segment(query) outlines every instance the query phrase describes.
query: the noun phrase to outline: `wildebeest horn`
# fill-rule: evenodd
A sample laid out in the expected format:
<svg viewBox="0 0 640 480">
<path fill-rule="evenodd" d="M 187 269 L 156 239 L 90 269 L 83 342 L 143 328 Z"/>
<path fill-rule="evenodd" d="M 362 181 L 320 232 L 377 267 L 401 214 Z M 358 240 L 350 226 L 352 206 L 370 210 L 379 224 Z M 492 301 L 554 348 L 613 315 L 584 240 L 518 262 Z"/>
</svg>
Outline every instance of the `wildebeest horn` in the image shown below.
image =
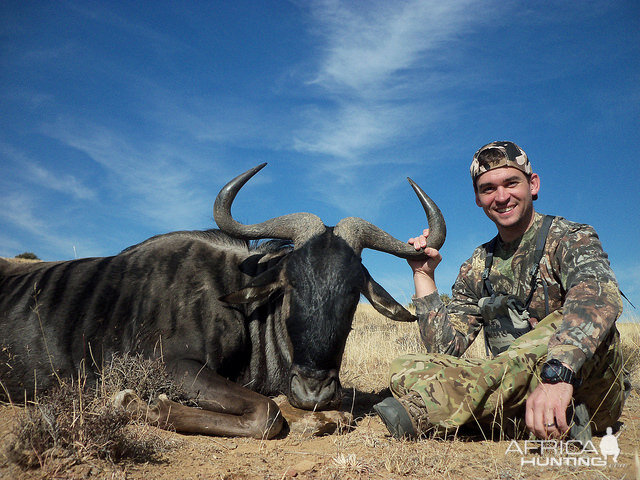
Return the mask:
<svg viewBox="0 0 640 480">
<path fill-rule="evenodd" d="M 412 245 L 398 240 L 380 228 L 360 218 L 350 217 L 342 220 L 336 225 L 334 233 L 340 236 L 352 246 L 356 252 L 360 253 L 364 247 L 392 254 L 405 259 L 421 259 L 426 257 L 423 251 L 416 251 Z M 427 246 L 439 250 L 444 243 L 446 236 L 446 226 L 444 218 L 440 210 L 435 203 L 412 179 L 408 179 L 422 205 L 427 217 L 430 233 L 427 239 Z"/>
<path fill-rule="evenodd" d="M 325 231 L 325 226 L 318 216 L 308 213 L 296 213 L 273 218 L 258 224 L 244 225 L 233 219 L 231 213 L 231 206 L 238 192 L 246 182 L 267 164 L 263 163 L 234 178 L 223 187 L 215 200 L 213 212 L 214 218 L 220 229 L 233 236 L 251 239 L 273 238 L 293 240 L 294 246 L 300 245 L 310 238 Z"/>
</svg>

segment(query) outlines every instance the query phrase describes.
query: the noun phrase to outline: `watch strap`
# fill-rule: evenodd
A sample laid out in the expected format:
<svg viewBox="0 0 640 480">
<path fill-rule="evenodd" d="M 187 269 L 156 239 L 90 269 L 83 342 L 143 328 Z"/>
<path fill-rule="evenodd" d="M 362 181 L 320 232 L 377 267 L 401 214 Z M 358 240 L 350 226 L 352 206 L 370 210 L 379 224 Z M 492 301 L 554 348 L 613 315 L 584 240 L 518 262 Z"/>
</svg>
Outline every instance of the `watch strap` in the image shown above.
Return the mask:
<svg viewBox="0 0 640 480">
<path fill-rule="evenodd" d="M 543 366 L 543 374 L 541 377 L 542 383 L 549 383 L 553 384 L 562 382 L 571 384 L 575 386 L 580 385 L 581 381 L 572 370 L 566 367 L 558 360 L 553 359 L 546 362 Z M 553 373 L 552 377 L 545 374 L 550 369 Z"/>
</svg>

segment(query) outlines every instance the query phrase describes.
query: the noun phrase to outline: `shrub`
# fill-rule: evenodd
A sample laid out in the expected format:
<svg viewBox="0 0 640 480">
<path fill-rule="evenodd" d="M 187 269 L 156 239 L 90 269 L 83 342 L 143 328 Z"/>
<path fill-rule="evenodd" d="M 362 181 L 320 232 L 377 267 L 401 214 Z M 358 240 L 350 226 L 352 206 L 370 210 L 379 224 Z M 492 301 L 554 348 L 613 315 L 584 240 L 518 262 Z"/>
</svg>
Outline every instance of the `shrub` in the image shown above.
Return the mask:
<svg viewBox="0 0 640 480">
<path fill-rule="evenodd" d="M 19 254 L 14 257 L 15 258 L 30 260 L 40 260 L 38 256 L 35 254 L 31 252 L 24 252 L 20 254 Z"/>
<path fill-rule="evenodd" d="M 114 356 L 111 363 L 99 373 L 99 383 L 91 385 L 84 378 L 79 382 L 66 382 L 61 380 L 58 386 L 27 405 L 18 420 L 5 447 L 4 456 L 11 462 L 25 468 L 46 467 L 57 461 L 84 463 L 92 459 L 104 459 L 116 463 L 126 459 L 139 462 L 158 461 L 158 454 L 169 449 L 169 443 L 161 438 L 151 427 L 137 422 L 122 408 L 115 407 L 111 402 L 111 397 L 121 389 L 132 388 L 139 392 L 141 398 L 150 403 L 163 393 L 176 401 L 187 403 L 187 395 L 170 380 L 163 363 L 159 360 L 150 360 L 137 355 Z"/>
<path fill-rule="evenodd" d="M 150 404 L 155 401 L 160 394 L 165 394 L 171 400 L 191 406 L 197 406 L 197 402 L 189 397 L 181 385 L 177 384 L 166 370 L 165 365 L 161 359 L 152 359 L 146 358 L 140 354 L 114 355 L 110 363 L 101 373 L 101 382 L 104 391 L 111 395 L 126 389 L 132 389 L 144 401 Z"/>
<path fill-rule="evenodd" d="M 125 458 L 137 461 L 149 461 L 157 459 L 157 452 L 163 449 L 159 438 L 151 434 L 139 438 L 129 433 L 130 418 L 124 409 L 116 409 L 89 388 L 68 383 L 64 383 L 31 404 L 25 409 L 12 433 L 12 440 L 7 444 L 5 454 L 8 460 L 13 462 L 24 468 L 43 467 L 52 460 L 62 458 L 71 459 L 75 462 L 83 462 L 93 458 L 106 459 L 117 463 Z"/>
</svg>

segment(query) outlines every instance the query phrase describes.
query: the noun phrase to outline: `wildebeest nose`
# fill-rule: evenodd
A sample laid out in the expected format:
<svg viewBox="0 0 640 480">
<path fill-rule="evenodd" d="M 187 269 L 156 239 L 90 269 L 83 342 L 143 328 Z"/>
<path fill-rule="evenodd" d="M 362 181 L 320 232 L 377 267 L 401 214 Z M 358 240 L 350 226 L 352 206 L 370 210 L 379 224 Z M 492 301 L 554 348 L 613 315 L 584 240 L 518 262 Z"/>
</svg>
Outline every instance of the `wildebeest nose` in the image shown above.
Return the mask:
<svg viewBox="0 0 640 480">
<path fill-rule="evenodd" d="M 291 370 L 289 394 L 289 401 L 294 407 L 310 410 L 318 410 L 335 408 L 339 404 L 341 395 L 340 385 L 338 372 L 336 369 L 324 370 L 311 369 L 307 367 L 301 367 L 294 365 Z"/>
</svg>

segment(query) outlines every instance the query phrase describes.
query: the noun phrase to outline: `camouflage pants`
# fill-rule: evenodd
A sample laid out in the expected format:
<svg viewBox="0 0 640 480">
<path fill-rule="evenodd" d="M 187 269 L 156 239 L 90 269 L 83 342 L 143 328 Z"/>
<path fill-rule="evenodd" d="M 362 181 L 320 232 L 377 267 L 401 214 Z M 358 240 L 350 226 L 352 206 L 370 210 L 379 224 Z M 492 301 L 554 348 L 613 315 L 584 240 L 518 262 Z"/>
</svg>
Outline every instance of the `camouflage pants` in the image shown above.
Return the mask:
<svg viewBox="0 0 640 480">
<path fill-rule="evenodd" d="M 527 396 L 538 386 L 541 367 L 546 360 L 548 340 L 562 320 L 561 312 L 554 312 L 538 324 L 535 329 L 517 339 L 508 350 L 492 359 L 464 359 L 442 354 L 409 354 L 398 358 L 391 363 L 390 388 L 395 397 L 418 399 L 419 408 L 424 408 L 429 427 L 439 432 L 455 430 L 462 426 L 495 427 L 510 435 L 517 435 L 523 424 Z M 623 362 L 618 331 L 614 331 L 609 338 L 583 366 L 579 373 L 584 382 L 574 391 L 574 401 L 587 404 L 592 420 L 593 432 L 601 432 L 618 420 L 624 403 Z"/>
</svg>

